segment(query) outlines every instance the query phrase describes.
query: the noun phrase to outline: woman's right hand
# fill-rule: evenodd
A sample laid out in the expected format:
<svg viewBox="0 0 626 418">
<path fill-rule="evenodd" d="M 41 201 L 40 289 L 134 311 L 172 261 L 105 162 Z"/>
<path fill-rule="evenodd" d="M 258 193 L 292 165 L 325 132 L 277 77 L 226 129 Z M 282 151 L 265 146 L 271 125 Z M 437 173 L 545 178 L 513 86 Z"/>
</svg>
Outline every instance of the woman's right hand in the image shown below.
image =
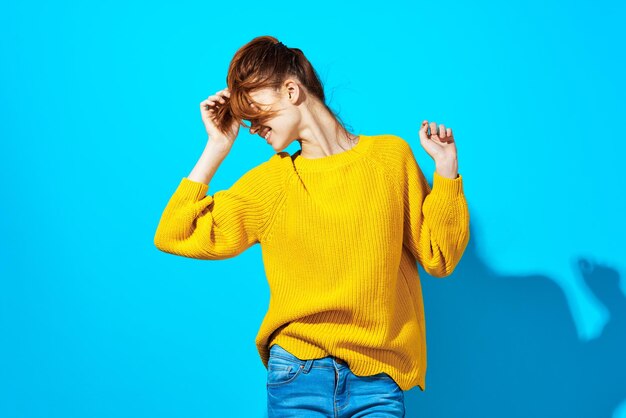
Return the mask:
<svg viewBox="0 0 626 418">
<path fill-rule="evenodd" d="M 240 123 L 236 120 L 233 121 L 228 132 L 224 133 L 217 127 L 215 116 L 219 108 L 225 105 L 230 96 L 228 88 L 222 90 L 204 100 L 200 104 L 200 108 L 202 120 L 209 138 L 218 141 L 224 141 L 225 145 L 232 146 L 239 132 Z"/>
</svg>

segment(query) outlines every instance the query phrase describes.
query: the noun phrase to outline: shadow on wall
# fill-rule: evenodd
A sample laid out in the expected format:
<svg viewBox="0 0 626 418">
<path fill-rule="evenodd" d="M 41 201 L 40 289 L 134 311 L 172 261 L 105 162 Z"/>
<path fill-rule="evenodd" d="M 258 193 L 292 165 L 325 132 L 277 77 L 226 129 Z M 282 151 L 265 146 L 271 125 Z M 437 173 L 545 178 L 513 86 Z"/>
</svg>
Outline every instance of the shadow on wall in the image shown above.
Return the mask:
<svg viewBox="0 0 626 418">
<path fill-rule="evenodd" d="M 488 417 L 528 417 L 609 418 L 626 397 L 624 378 L 626 371 L 626 300 L 621 290 L 619 272 L 609 267 L 597 265 L 585 259 L 578 259 L 578 266 L 587 285 L 610 312 L 611 316 L 599 338 L 589 341 L 580 341 L 564 294 L 558 284 L 546 276 L 496 276 L 490 269 L 486 261 L 478 258 L 476 242 L 481 236 L 471 228 L 469 242 L 461 261 L 451 276 L 441 279 L 430 277 L 420 268 L 425 305 L 428 358 L 425 393 L 415 388 L 405 393 L 407 417 L 433 418 Z"/>
<path fill-rule="evenodd" d="M 579 258 L 578 265 L 587 285 L 610 311 L 611 317 L 598 339 L 584 342 L 580 340 L 564 294 L 556 282 L 545 276 L 496 276 L 478 256 L 476 242 L 481 237 L 470 225 L 470 240 L 461 261 L 452 275 L 445 278 L 432 278 L 419 266 L 425 306 L 428 358 L 425 393 L 416 387 L 405 393 L 407 418 L 491 418 L 544 418 L 564 417 L 573 418 L 610 418 L 626 397 L 626 362 L 623 357 L 626 352 L 626 302 L 619 285 L 620 275 L 614 269 Z"/>
</svg>

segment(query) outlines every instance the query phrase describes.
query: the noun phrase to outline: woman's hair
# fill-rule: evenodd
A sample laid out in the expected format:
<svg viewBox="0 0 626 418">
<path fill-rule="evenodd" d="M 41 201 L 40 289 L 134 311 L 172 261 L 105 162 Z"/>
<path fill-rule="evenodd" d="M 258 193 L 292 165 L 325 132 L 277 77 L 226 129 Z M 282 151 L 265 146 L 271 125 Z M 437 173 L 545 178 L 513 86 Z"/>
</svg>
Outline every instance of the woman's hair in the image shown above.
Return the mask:
<svg viewBox="0 0 626 418">
<path fill-rule="evenodd" d="M 316 71 L 300 49 L 287 47 L 272 36 L 260 36 L 253 39 L 238 50 L 230 63 L 226 80 L 230 95 L 227 105 L 218 108 L 216 116 L 217 126 L 222 132 L 226 132 L 235 119 L 239 121 L 240 125 L 249 128 L 242 120 L 257 121 L 261 122 L 275 116 L 276 112 L 268 111 L 262 108 L 259 103 L 253 100 L 249 93 L 259 89 L 268 88 L 278 92 L 284 80 L 290 77 L 296 78 L 307 91 L 320 101 L 331 114 L 335 116 L 337 123 L 337 128 L 340 128 L 348 135 L 345 125 L 339 116 L 326 104 L 323 85 Z M 253 109 L 251 103 L 258 107 Z"/>
</svg>

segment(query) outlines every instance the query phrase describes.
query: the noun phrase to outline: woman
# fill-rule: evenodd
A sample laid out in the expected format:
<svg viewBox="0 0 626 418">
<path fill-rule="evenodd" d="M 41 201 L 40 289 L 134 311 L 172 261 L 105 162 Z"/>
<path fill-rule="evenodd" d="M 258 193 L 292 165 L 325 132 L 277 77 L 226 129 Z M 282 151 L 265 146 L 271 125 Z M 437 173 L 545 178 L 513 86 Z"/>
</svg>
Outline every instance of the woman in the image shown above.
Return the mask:
<svg viewBox="0 0 626 418">
<path fill-rule="evenodd" d="M 183 178 L 164 210 L 155 237 L 155 245 L 164 252 L 212 261 L 236 256 L 256 243 L 260 243 L 271 297 L 269 307 L 256 338 L 257 349 L 267 372 L 268 417 L 291 416 L 344 416 L 380 412 L 390 416 L 404 416 L 404 392 L 417 385 L 425 391 L 426 349 L 424 313 L 417 261 L 434 277 L 450 276 L 460 260 L 469 239 L 469 214 L 457 165 L 457 151 L 451 129 L 424 120 L 419 130 L 420 143 L 436 164 L 432 191 L 407 142 L 396 135 L 351 135 L 326 104 L 322 85 L 313 67 L 299 49 L 287 47 L 271 36 L 259 36 L 238 50 L 228 70 L 227 87 L 199 103 L 208 138 L 204 152 L 188 177 Z M 229 152 L 244 120 L 251 120 L 250 131 L 263 137 L 277 153 L 247 172 L 228 189 L 206 194 L 215 171 Z M 292 155 L 283 150 L 296 139 L 302 148 Z"/>
</svg>

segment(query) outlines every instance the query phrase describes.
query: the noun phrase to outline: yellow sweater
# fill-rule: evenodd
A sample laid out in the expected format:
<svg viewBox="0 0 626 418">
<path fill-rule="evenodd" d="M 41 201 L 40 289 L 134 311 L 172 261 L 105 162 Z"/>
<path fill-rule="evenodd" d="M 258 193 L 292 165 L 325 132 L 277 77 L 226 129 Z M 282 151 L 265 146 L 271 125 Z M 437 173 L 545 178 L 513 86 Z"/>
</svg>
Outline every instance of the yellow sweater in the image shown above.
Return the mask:
<svg viewBox="0 0 626 418">
<path fill-rule="evenodd" d="M 406 391 L 417 385 L 425 391 L 426 345 L 424 310 L 417 261 L 433 277 L 444 277 L 451 274 L 460 260 L 469 239 L 469 213 L 460 175 L 452 180 L 434 173 L 432 191 L 419 166 L 408 143 L 396 135 L 360 136 L 358 143 L 351 149 L 323 158 L 306 159 L 295 153 L 280 152 L 247 172 L 228 189 L 207 196 L 208 185 L 183 178 L 165 208 L 153 240 L 158 250 L 185 257 L 212 260 L 234 257 L 256 243 L 260 243 L 270 294 L 269 307 L 256 337 L 256 346 L 266 369 L 271 344 L 277 343 L 300 359 L 315 359 L 331 355 L 345 360 L 354 374 L 364 376 L 386 372 Z"/>
</svg>

